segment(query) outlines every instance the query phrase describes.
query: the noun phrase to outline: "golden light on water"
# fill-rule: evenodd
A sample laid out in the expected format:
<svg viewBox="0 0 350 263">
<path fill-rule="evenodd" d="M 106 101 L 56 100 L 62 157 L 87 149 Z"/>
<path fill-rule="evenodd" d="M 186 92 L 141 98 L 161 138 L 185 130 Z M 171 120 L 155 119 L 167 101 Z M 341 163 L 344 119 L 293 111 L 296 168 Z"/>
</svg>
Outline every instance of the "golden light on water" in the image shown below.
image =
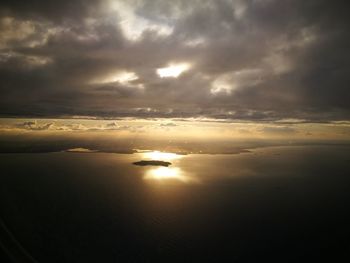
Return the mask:
<svg viewBox="0 0 350 263">
<path fill-rule="evenodd" d="M 153 167 L 147 170 L 143 178 L 146 180 L 161 181 L 165 182 L 166 181 L 177 181 L 183 183 L 195 182 L 196 180 L 187 173 L 178 167 L 173 167 L 173 162 L 170 167 Z M 180 155 L 175 153 L 156 151 L 149 151 L 141 153 L 142 159 L 149 160 L 153 160 L 171 162 L 185 157 L 184 155 Z"/>
<path fill-rule="evenodd" d="M 186 176 L 184 172 L 179 168 L 175 167 L 176 168 L 164 167 L 156 167 L 158 168 L 154 168 L 147 171 L 144 177 L 144 179 L 148 180 L 165 181 L 172 180 L 179 181 L 185 183 L 187 183 L 193 181 L 193 178 Z"/>
<path fill-rule="evenodd" d="M 150 152 L 146 152 L 142 153 L 142 157 L 146 159 L 157 160 L 166 161 L 170 161 L 179 159 L 183 157 L 183 155 L 181 155 L 174 153 L 164 152 L 156 151 L 152 151 Z"/>
</svg>

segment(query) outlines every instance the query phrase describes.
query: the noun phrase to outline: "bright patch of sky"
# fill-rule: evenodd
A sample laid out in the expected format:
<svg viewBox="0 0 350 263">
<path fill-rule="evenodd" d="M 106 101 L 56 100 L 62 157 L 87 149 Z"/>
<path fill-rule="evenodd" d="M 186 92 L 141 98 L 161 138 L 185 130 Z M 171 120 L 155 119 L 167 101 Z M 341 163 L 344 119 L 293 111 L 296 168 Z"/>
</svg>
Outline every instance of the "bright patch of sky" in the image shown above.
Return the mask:
<svg viewBox="0 0 350 263">
<path fill-rule="evenodd" d="M 171 35 L 173 31 L 173 27 L 167 24 L 154 21 L 141 16 L 135 13 L 134 7 L 123 2 L 117 1 L 112 1 L 110 5 L 112 10 L 116 12 L 119 17 L 118 22 L 124 34 L 128 39 L 133 41 L 138 40 L 145 31 L 153 31 L 160 35 L 166 36 Z"/>
<path fill-rule="evenodd" d="M 182 73 L 190 68 L 190 65 L 187 63 L 181 63 L 179 64 L 171 64 L 168 66 L 163 68 L 159 68 L 157 69 L 157 73 L 161 78 L 172 77 L 176 78 L 182 74 Z"/>
</svg>

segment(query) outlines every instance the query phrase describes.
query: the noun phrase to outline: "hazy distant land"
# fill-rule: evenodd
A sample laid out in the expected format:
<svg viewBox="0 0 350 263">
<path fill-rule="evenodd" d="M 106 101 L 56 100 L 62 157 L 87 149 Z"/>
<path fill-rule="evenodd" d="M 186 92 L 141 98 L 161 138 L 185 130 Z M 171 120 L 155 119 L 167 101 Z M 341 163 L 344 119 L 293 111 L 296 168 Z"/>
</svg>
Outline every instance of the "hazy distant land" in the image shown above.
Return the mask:
<svg viewBox="0 0 350 263">
<path fill-rule="evenodd" d="M 170 143 L 167 141 L 154 139 L 146 141 L 140 140 L 129 141 L 123 140 L 117 138 L 113 141 L 106 141 L 101 139 L 95 140 L 64 138 L 55 137 L 51 138 L 37 138 L 17 136 L 0 136 L 0 153 L 51 153 L 55 152 L 84 153 L 113 153 L 130 154 L 148 151 L 153 151 L 170 152 L 182 155 L 191 154 L 235 154 L 246 153 L 258 148 L 276 146 L 296 146 L 319 145 L 331 145 L 335 146 L 350 145 L 349 141 L 326 141 L 324 140 L 316 141 L 294 140 L 296 141 L 279 140 L 275 140 L 223 141 L 219 142 L 214 140 L 200 141 L 194 141 L 190 142 L 178 140 Z"/>
</svg>

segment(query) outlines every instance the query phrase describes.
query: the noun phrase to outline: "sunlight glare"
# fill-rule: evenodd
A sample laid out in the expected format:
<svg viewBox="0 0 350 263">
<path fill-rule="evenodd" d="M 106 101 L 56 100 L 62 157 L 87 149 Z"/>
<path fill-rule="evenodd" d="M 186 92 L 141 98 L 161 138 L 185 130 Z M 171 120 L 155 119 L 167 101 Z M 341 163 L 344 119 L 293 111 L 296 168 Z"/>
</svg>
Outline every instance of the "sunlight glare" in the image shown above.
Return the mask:
<svg viewBox="0 0 350 263">
<path fill-rule="evenodd" d="M 156 160 L 169 161 L 179 159 L 183 157 L 183 156 L 178 154 L 165 152 L 155 151 L 151 151 L 153 152 L 145 152 L 143 153 L 143 157 L 147 159 Z"/>
<path fill-rule="evenodd" d="M 190 65 L 186 63 L 182 63 L 180 64 L 170 64 L 168 67 L 160 68 L 157 69 L 157 73 L 161 78 L 172 77 L 176 78 L 184 72 L 190 68 Z"/>
<path fill-rule="evenodd" d="M 156 168 L 155 168 L 148 171 L 145 176 L 144 179 L 149 180 L 155 180 L 159 181 L 166 180 L 175 180 L 180 181 L 185 183 L 191 181 L 191 178 L 184 175 L 182 171 L 178 168 L 160 167 Z"/>
<path fill-rule="evenodd" d="M 135 80 L 139 79 L 138 78 L 138 76 L 133 72 L 128 72 L 124 71 L 126 72 L 120 72 L 116 74 L 116 75 L 109 79 L 111 83 L 112 82 L 116 82 L 125 83 Z"/>
</svg>

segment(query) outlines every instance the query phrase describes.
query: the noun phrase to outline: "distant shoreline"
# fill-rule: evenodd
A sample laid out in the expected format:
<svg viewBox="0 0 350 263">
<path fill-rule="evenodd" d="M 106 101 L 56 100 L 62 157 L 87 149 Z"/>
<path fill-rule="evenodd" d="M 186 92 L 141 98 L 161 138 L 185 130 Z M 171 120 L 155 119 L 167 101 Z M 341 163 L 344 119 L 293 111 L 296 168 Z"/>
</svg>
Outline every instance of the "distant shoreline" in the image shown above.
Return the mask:
<svg viewBox="0 0 350 263">
<path fill-rule="evenodd" d="M 66 149 L 46 149 L 50 147 L 29 147 L 25 147 L 21 149 L 11 148 L 6 147 L 6 149 L 0 149 L 0 154 L 29 154 L 52 153 L 68 153 L 77 154 L 81 153 L 85 154 L 100 153 L 128 154 L 134 154 L 141 153 L 144 151 L 157 151 L 155 150 L 143 150 L 129 149 L 107 150 L 91 149 L 82 147 L 78 147 Z M 252 146 L 245 148 L 238 148 L 230 150 L 218 151 L 205 151 L 201 150 L 191 151 L 186 152 L 186 151 L 181 152 L 163 151 L 165 152 L 169 152 L 181 155 L 202 154 L 216 155 L 217 154 L 229 155 L 231 154 L 233 155 L 245 153 L 250 153 L 255 150 L 264 148 L 287 147 L 313 147 L 317 146 L 338 147 L 349 147 L 350 144 L 344 143 L 297 143 L 295 144 L 286 144 L 266 145 Z"/>
</svg>

